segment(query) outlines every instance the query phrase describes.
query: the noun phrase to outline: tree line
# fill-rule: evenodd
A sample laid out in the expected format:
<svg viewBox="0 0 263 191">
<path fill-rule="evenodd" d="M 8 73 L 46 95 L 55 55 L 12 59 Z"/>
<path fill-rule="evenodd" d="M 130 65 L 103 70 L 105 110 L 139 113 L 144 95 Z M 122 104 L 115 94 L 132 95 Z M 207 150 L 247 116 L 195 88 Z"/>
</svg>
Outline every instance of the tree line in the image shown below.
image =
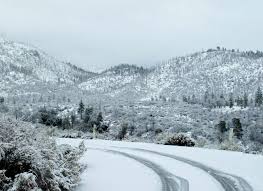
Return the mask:
<svg viewBox="0 0 263 191">
<path fill-rule="evenodd" d="M 209 93 L 208 91 L 205 92 L 202 99 L 197 99 L 195 95 L 189 96 L 187 96 L 183 95 L 182 100 L 187 103 L 190 104 L 200 104 L 207 107 L 214 108 L 219 107 L 219 108 L 228 106 L 229 108 L 233 108 L 235 105 L 238 106 L 245 108 L 249 106 L 252 106 L 259 107 L 263 105 L 263 96 L 262 91 L 260 87 L 258 87 L 253 99 L 251 96 L 250 100 L 247 93 L 245 93 L 241 96 L 237 96 L 235 97 L 232 92 L 227 98 L 224 94 L 217 95 L 213 93 Z"/>
</svg>

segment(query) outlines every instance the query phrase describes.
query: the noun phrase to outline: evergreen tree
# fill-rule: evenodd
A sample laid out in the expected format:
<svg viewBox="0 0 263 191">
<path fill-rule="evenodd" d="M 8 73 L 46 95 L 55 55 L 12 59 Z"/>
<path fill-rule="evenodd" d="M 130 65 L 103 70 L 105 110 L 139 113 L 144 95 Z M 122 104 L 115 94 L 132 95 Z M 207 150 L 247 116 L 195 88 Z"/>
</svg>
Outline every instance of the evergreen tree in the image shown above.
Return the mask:
<svg viewBox="0 0 263 191">
<path fill-rule="evenodd" d="M 194 104 L 196 104 L 197 101 L 195 95 L 192 95 L 191 103 Z"/>
<path fill-rule="evenodd" d="M 220 121 L 218 125 L 218 126 L 220 133 L 223 133 L 227 131 L 226 124 L 226 122 L 224 121 Z"/>
<path fill-rule="evenodd" d="M 244 93 L 243 102 L 243 106 L 245 109 L 248 105 L 248 97 L 246 93 Z"/>
<path fill-rule="evenodd" d="M 204 95 L 204 102 L 206 103 L 208 101 L 209 95 L 208 91 L 206 91 Z"/>
<path fill-rule="evenodd" d="M 90 121 L 92 113 L 93 113 L 93 108 L 91 107 L 89 107 L 85 109 L 85 111 L 84 122 L 87 123 Z"/>
<path fill-rule="evenodd" d="M 128 128 L 128 124 L 127 123 L 123 123 L 121 126 L 121 128 L 119 132 L 117 137 L 118 137 L 119 140 L 125 139 L 124 138 L 127 133 Z"/>
<path fill-rule="evenodd" d="M 229 100 L 229 106 L 231 109 L 234 105 L 233 98 L 233 94 L 231 94 Z"/>
<path fill-rule="evenodd" d="M 241 119 L 235 118 L 232 119 L 233 127 L 233 132 L 235 136 L 239 139 L 241 139 L 243 135 L 243 131 L 242 126 L 240 120 Z"/>
<path fill-rule="evenodd" d="M 99 112 L 98 116 L 97 117 L 97 124 L 99 127 L 102 121 L 103 123 L 103 119 L 102 112 Z"/>
<path fill-rule="evenodd" d="M 183 96 L 183 102 L 188 102 L 188 101 L 186 96 Z"/>
<path fill-rule="evenodd" d="M 62 123 L 63 129 L 69 129 L 70 127 L 70 122 L 68 117 L 67 117 L 63 119 Z"/>
<path fill-rule="evenodd" d="M 75 114 L 72 113 L 70 117 L 71 119 L 71 124 L 72 130 L 74 127 L 74 123 L 75 125 L 76 118 Z"/>
<path fill-rule="evenodd" d="M 242 98 L 238 96 L 238 98 L 236 100 L 237 105 L 239 106 L 243 106 L 243 99 Z"/>
<path fill-rule="evenodd" d="M 217 126 L 218 132 L 218 136 L 219 142 L 222 142 L 223 140 L 223 136 L 224 134 L 227 130 L 226 126 L 226 122 L 224 121 L 220 121 L 218 125 Z"/>
<path fill-rule="evenodd" d="M 4 97 L 0 97 L 0 104 L 3 104 L 5 100 L 4 101 Z"/>
<path fill-rule="evenodd" d="M 82 117 L 85 107 L 85 106 L 82 100 L 81 100 L 79 104 L 78 112 L 80 115 L 82 120 L 83 117 Z"/>
<path fill-rule="evenodd" d="M 263 97 L 262 92 L 260 87 L 258 87 L 255 98 L 255 105 L 257 106 L 261 106 L 263 102 Z"/>
</svg>

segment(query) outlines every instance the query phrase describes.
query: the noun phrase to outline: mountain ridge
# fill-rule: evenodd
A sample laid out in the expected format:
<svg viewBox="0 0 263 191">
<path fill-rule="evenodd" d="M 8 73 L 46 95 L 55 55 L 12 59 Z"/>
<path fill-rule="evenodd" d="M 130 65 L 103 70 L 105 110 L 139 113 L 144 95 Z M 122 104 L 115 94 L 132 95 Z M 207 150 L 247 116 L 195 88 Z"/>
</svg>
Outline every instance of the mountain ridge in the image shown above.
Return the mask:
<svg viewBox="0 0 263 191">
<path fill-rule="evenodd" d="M 70 63 L 59 61 L 37 48 L 20 43 L 1 39 L 0 42 L 0 68 L 1 74 L 0 78 L 3 82 L 0 87 L 4 91 L 22 86 L 33 86 L 40 83 L 57 85 L 59 86 L 64 85 L 75 86 L 89 94 L 103 95 L 120 98 L 149 99 L 164 96 L 170 99 L 176 99 L 180 100 L 184 95 L 189 96 L 195 95 L 197 97 L 201 98 L 206 91 L 217 94 L 223 93 L 227 95 L 231 93 L 240 94 L 247 93 L 250 97 L 255 92 L 256 88 L 262 84 L 263 68 L 263 53 L 259 51 L 248 51 L 226 50 L 225 48 L 209 49 L 206 51 L 198 52 L 184 56 L 171 58 L 150 69 L 128 64 L 122 64 L 114 66 L 99 73 L 90 72 L 80 68 Z"/>
</svg>

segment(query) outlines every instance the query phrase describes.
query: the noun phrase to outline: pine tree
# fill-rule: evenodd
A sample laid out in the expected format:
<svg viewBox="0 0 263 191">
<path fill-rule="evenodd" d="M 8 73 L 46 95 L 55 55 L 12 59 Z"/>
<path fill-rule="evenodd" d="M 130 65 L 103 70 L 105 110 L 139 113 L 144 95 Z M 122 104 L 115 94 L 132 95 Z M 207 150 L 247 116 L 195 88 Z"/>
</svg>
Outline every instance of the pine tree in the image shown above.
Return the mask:
<svg viewBox="0 0 263 191">
<path fill-rule="evenodd" d="M 261 106 L 263 102 L 263 97 L 262 92 L 260 87 L 258 87 L 255 98 L 255 106 Z"/>
<path fill-rule="evenodd" d="M 74 127 L 74 123 L 75 125 L 76 118 L 75 114 L 72 113 L 70 117 L 71 119 L 71 124 L 72 130 Z"/>
<path fill-rule="evenodd" d="M 90 121 L 92 113 L 93 113 L 93 108 L 91 107 L 89 107 L 85 109 L 85 111 L 84 122 L 87 123 Z"/>
<path fill-rule="evenodd" d="M 223 133 L 227 131 L 226 124 L 226 122 L 224 121 L 220 121 L 220 124 L 219 122 L 218 126 L 220 133 Z"/>
<path fill-rule="evenodd" d="M 235 118 L 232 119 L 233 127 L 233 132 L 235 136 L 239 139 L 241 139 L 243 135 L 243 131 L 242 126 L 240 120 L 241 119 Z"/>
<path fill-rule="evenodd" d="M 186 96 L 183 96 L 183 102 L 188 102 L 188 101 Z"/>
<path fill-rule="evenodd" d="M 223 140 L 223 136 L 224 134 L 227 130 L 226 126 L 226 122 L 224 121 L 220 121 L 218 125 L 217 124 L 218 132 L 218 136 L 219 142 L 222 142 Z"/>
<path fill-rule="evenodd" d="M 80 115 L 82 120 L 82 115 L 84 111 L 85 107 L 85 106 L 82 100 L 81 100 L 79 104 L 78 112 Z"/>
<path fill-rule="evenodd" d="M 229 106 L 231 109 L 234 105 L 233 99 L 233 95 L 231 93 L 229 100 Z"/>
<path fill-rule="evenodd" d="M 98 116 L 97 117 L 97 125 L 100 126 L 100 125 L 103 120 L 102 112 L 99 112 Z"/>
<path fill-rule="evenodd" d="M 244 93 L 243 102 L 243 106 L 245 109 L 248 105 L 248 97 L 246 93 Z"/>
<path fill-rule="evenodd" d="M 67 117 L 63 119 L 62 123 L 63 129 L 69 129 L 70 127 L 70 121 L 68 117 Z"/>
<path fill-rule="evenodd" d="M 209 97 L 209 94 L 207 90 L 204 95 L 204 102 L 206 103 Z"/>
<path fill-rule="evenodd" d="M 4 101 L 4 97 L 0 97 L 0 104 L 3 104 L 5 100 Z"/>
</svg>

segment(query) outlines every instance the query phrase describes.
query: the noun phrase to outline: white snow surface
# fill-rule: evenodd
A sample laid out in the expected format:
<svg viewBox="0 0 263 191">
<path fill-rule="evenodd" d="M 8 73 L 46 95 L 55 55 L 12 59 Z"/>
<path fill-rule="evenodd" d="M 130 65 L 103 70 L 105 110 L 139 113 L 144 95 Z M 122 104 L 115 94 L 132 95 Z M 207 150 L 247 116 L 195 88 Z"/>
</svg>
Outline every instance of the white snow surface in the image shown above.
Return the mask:
<svg viewBox="0 0 263 191">
<path fill-rule="evenodd" d="M 195 191 L 199 190 L 206 191 L 219 191 L 224 190 L 218 182 L 207 173 L 198 168 L 191 166 L 188 164 L 169 158 L 151 153 L 143 152 L 136 150 L 131 150 L 128 148 L 136 148 L 143 149 L 165 153 L 182 157 L 198 162 L 217 170 L 244 178 L 253 188 L 254 191 L 263 191 L 263 156 L 246 154 L 237 152 L 223 151 L 208 149 L 181 147 L 160 145 L 154 144 L 111 141 L 97 140 L 85 140 L 85 144 L 89 149 L 83 157 L 80 162 L 88 165 L 88 167 L 82 175 L 81 183 L 77 191 L 82 191 L 86 190 L 93 191 L 153 191 L 161 190 L 161 184 L 157 175 L 150 169 L 137 161 L 124 156 L 107 152 L 103 150 L 114 150 L 127 153 L 150 161 L 176 176 L 186 179 L 189 183 L 189 191 Z M 76 146 L 83 140 L 79 139 L 66 139 L 58 139 L 58 143 L 63 144 L 68 144 Z M 95 149 L 104 149 L 102 150 L 93 150 Z"/>
</svg>

